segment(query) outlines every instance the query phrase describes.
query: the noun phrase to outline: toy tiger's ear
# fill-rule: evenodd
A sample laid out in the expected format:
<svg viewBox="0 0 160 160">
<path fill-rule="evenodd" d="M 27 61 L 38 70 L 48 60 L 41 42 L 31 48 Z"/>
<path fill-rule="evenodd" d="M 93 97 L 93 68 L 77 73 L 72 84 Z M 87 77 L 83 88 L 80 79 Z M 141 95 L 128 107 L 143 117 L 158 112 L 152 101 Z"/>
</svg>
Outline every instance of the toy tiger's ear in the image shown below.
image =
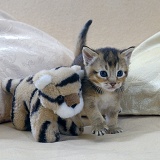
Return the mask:
<svg viewBox="0 0 160 160">
<path fill-rule="evenodd" d="M 45 74 L 47 75 L 43 75 L 38 78 L 34 83 L 36 88 L 40 90 L 42 89 L 52 82 L 52 76 L 50 75 Z"/>
<path fill-rule="evenodd" d="M 74 65 L 70 67 L 78 74 L 81 79 L 84 77 L 84 72 L 85 71 L 81 70 L 81 67 L 77 65 Z"/>
<path fill-rule="evenodd" d="M 70 67 L 75 71 L 77 71 L 81 70 L 81 67 L 77 65 L 74 65 Z"/>
</svg>

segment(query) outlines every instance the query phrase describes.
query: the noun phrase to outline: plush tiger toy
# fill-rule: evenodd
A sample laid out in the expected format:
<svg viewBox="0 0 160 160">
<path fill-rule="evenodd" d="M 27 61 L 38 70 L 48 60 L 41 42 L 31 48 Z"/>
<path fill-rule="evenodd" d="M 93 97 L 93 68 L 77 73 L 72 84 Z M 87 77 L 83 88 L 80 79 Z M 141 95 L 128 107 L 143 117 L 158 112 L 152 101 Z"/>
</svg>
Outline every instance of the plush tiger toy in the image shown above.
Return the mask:
<svg viewBox="0 0 160 160">
<path fill-rule="evenodd" d="M 83 106 L 83 101 L 81 87 L 81 81 L 80 81 L 83 76 L 83 72 L 79 66 L 74 66 L 70 67 L 61 67 L 49 70 L 44 70 L 37 73 L 33 76 L 29 76 L 23 79 L 6 79 L 2 81 L 2 86 L 3 90 L 12 94 L 13 95 L 12 106 L 11 119 L 16 129 L 21 130 L 31 130 L 32 134 L 36 141 L 41 142 L 52 142 L 59 141 L 60 137 L 60 133 L 68 135 L 79 135 L 83 130 L 83 125 L 78 114 L 82 110 Z"/>
</svg>

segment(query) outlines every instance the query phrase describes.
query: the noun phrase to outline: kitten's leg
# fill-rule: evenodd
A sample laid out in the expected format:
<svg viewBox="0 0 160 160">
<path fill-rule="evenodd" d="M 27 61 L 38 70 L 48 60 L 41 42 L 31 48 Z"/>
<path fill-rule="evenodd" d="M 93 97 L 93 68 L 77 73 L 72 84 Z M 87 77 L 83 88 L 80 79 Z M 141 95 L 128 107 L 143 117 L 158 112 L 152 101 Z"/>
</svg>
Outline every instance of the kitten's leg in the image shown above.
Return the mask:
<svg viewBox="0 0 160 160">
<path fill-rule="evenodd" d="M 107 134 L 108 127 L 105 120 L 99 110 L 97 106 L 95 106 L 94 101 L 89 100 L 87 101 L 86 99 L 87 104 L 84 105 L 84 110 L 91 123 L 92 127 L 92 133 L 98 135 L 96 136 L 101 136 L 105 134 L 106 132 Z"/>
<path fill-rule="evenodd" d="M 57 120 L 57 116 L 50 110 L 43 107 L 40 107 L 38 111 L 32 112 L 31 113 L 30 119 L 31 121 L 31 130 L 32 134 L 36 141 L 45 143 L 49 143 L 59 141 L 60 137 L 60 134 L 58 128 Z"/>
<path fill-rule="evenodd" d="M 118 125 L 118 115 L 119 111 L 115 111 L 113 112 L 109 112 L 106 116 L 105 118 L 109 128 L 108 133 L 110 134 L 114 134 L 119 133 L 123 131 L 122 128 L 118 127 L 117 123 Z"/>
</svg>

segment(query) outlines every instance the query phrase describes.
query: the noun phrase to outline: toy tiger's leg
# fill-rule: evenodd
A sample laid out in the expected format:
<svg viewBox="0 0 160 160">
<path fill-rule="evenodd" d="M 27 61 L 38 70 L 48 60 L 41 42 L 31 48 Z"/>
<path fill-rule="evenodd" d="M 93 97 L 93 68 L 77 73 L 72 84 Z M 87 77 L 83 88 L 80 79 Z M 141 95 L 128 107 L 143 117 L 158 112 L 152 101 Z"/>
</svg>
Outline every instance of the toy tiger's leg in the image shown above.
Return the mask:
<svg viewBox="0 0 160 160">
<path fill-rule="evenodd" d="M 16 129 L 21 130 L 30 130 L 30 125 L 29 112 L 25 101 L 21 102 L 20 100 L 19 102 L 17 98 L 16 100 L 16 94 L 13 98 L 12 103 L 12 108 L 11 119 Z"/>
<path fill-rule="evenodd" d="M 58 125 L 60 133 L 66 135 L 70 135 L 75 136 L 80 135 L 83 131 L 83 124 L 79 118 L 81 117 L 77 116 L 79 115 L 72 117 L 74 118 L 63 119 L 59 117 L 58 118 Z"/>
<path fill-rule="evenodd" d="M 49 143 L 59 141 L 60 137 L 60 136 L 57 123 L 57 116 L 52 113 L 51 110 L 45 108 L 40 106 L 38 109 L 36 109 L 32 110 L 30 118 L 31 122 L 31 130 L 32 134 L 36 141 L 45 143 Z"/>
</svg>

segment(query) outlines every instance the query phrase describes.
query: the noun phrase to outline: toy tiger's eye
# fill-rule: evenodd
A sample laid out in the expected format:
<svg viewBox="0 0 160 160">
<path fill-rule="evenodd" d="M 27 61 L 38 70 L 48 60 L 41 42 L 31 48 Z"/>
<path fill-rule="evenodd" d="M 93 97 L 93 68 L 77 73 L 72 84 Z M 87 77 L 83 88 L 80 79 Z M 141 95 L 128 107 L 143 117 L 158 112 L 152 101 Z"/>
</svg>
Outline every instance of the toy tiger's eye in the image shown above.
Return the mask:
<svg viewBox="0 0 160 160">
<path fill-rule="evenodd" d="M 108 77 L 108 75 L 106 71 L 100 71 L 100 76 L 103 77 Z"/>
<path fill-rule="evenodd" d="M 123 71 L 121 70 L 120 69 L 117 73 L 117 77 L 122 77 L 123 75 Z"/>
</svg>

